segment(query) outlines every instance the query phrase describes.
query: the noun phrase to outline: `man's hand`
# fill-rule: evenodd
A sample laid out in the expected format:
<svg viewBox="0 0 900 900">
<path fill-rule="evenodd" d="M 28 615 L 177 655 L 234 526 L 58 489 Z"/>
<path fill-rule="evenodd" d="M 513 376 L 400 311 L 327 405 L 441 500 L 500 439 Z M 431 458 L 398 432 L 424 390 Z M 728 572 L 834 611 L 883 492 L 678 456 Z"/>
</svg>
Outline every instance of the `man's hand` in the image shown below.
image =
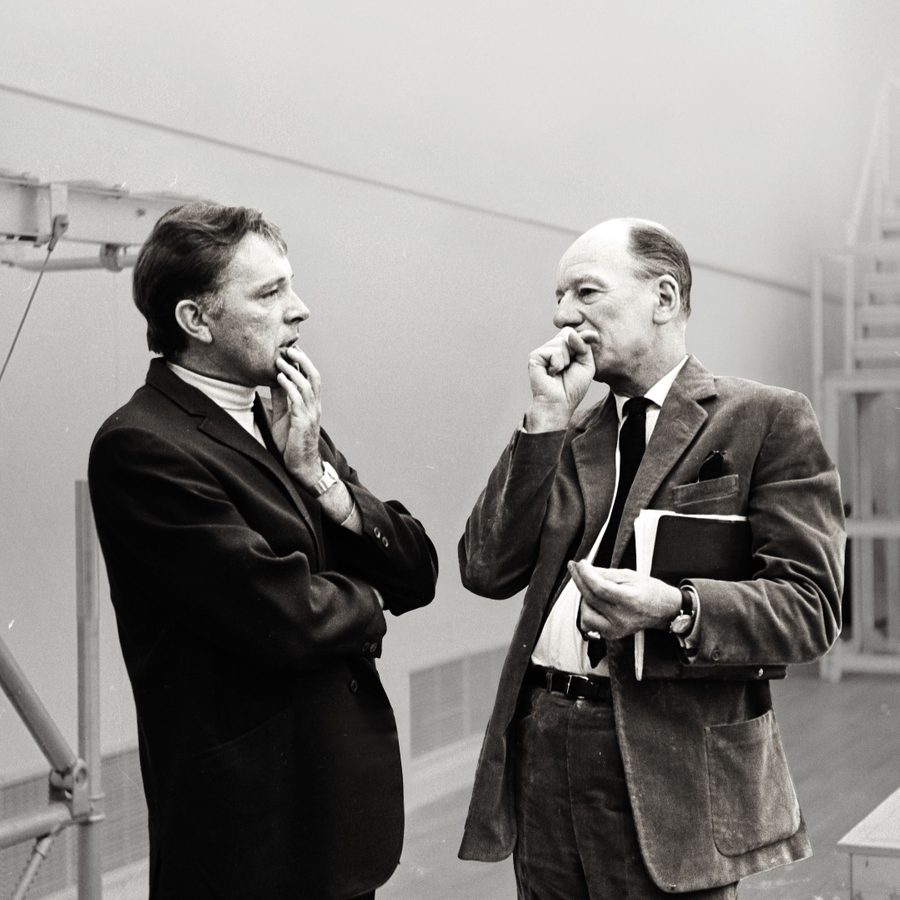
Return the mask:
<svg viewBox="0 0 900 900">
<path fill-rule="evenodd" d="M 580 626 L 584 632 L 596 632 L 606 638 L 618 639 L 645 629 L 664 629 L 681 609 L 681 593 L 679 589 L 657 579 L 628 569 L 610 569 L 593 566 L 582 560 L 568 563 L 568 572 L 581 593 Z"/>
<path fill-rule="evenodd" d="M 277 376 L 277 386 L 272 387 L 273 418 L 272 429 L 274 441 L 282 454 L 287 470 L 306 487 L 310 487 L 324 474 L 319 449 L 321 407 L 320 392 L 321 380 L 318 372 L 307 355 L 296 347 L 290 347 L 285 352 L 285 356 L 276 358 Z"/>
<path fill-rule="evenodd" d="M 530 383 L 532 394 L 532 404 L 526 416 L 525 427 L 530 432 L 560 430 L 567 427 L 573 413 L 587 392 L 595 373 L 595 365 L 590 345 L 599 341 L 599 333 L 590 329 L 579 332 L 567 325 L 552 339 L 531 353 L 528 362 Z"/>
</svg>

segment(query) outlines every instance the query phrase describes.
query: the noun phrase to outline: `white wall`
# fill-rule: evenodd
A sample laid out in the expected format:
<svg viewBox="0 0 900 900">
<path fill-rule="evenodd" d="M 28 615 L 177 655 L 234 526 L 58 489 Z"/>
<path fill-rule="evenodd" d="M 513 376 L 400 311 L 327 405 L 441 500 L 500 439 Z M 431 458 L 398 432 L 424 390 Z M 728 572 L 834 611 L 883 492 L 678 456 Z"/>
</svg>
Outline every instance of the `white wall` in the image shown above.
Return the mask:
<svg viewBox="0 0 900 900">
<path fill-rule="evenodd" d="M 556 262 L 574 233 L 612 214 L 632 213 L 662 220 L 680 235 L 697 262 L 803 285 L 813 248 L 840 240 L 881 79 L 892 72 L 900 8 L 883 2 L 588 2 L 431 5 L 394 2 L 332 6 L 260 2 L 251 16 L 205 0 L 188 5 L 164 2 L 126 11 L 122 5 L 95 1 L 88 13 L 72 4 L 37 2 L 5 9 L 0 44 L 0 166 L 50 179 L 89 178 L 142 190 L 171 190 L 259 207 L 287 233 L 299 291 L 312 312 L 304 341 L 324 377 L 324 423 L 372 489 L 402 500 L 424 521 L 437 545 L 442 567 L 437 599 L 430 609 L 391 623 L 381 667 L 406 737 L 408 670 L 507 642 L 519 608 L 471 597 L 459 586 L 454 549 L 469 509 L 527 401 L 526 353 L 550 334 Z M 88 446 L 97 425 L 141 383 L 148 359 L 141 320 L 130 304 L 128 276 L 100 272 L 46 276 L 0 392 L 0 628 L 66 731 L 74 736 L 74 480 L 84 476 Z M 711 368 L 810 390 L 807 302 L 799 293 L 697 267 L 689 345 Z M 108 606 L 103 607 L 104 749 L 134 742 L 133 716 Z M 0 772 L 6 777 L 41 767 L 41 761 L 5 701 L 0 702 Z M 0 268 L 0 350 L 5 352 L 35 276 Z M 309 168 L 298 160 L 402 187 L 406 192 Z"/>
</svg>

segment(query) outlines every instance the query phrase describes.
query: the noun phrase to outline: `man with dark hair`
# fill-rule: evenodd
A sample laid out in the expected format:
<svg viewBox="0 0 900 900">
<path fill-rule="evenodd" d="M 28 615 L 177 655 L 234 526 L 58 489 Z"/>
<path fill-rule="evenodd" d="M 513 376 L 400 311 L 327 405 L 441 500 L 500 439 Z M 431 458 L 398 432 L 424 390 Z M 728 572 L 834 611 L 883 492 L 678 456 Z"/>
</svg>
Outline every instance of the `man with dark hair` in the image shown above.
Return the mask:
<svg viewBox="0 0 900 900">
<path fill-rule="evenodd" d="M 280 232 L 253 210 L 195 202 L 162 216 L 140 253 L 134 276 L 134 300 L 146 318 L 149 347 L 162 355 L 151 361 L 146 384 L 100 428 L 91 450 L 88 479 L 124 656 L 136 702 L 141 765 L 149 816 L 151 898 L 279 899 L 372 897 L 400 860 L 404 814 L 398 740 L 393 714 L 375 666 L 386 629 L 385 611 L 399 614 L 431 602 L 437 574 L 436 552 L 419 522 L 398 502 L 374 498 L 320 426 L 320 376 L 299 342 L 300 326 L 310 313 L 293 289 L 291 268 Z M 256 393 L 258 386 L 270 391 L 270 410 Z"/>
<path fill-rule="evenodd" d="M 706 899 L 735 897 L 740 878 L 810 855 L 809 842 L 775 723 L 768 679 L 783 676 L 787 664 L 811 661 L 825 652 L 839 634 L 844 532 L 837 472 L 825 453 L 811 404 L 799 393 L 708 372 L 685 348 L 691 268 L 682 246 L 665 228 L 649 222 L 621 218 L 600 224 L 571 244 L 559 266 L 554 323 L 560 332 L 528 358 L 532 405 L 497 464 L 470 517 L 459 550 L 463 583 L 477 594 L 501 599 L 527 589 L 483 744 L 460 856 L 490 861 L 513 855 L 521 900 L 641 900 L 674 894 Z M 642 508 L 743 520 L 677 519 L 669 547 L 680 575 L 664 580 L 636 570 L 635 520 Z M 575 413 L 593 379 L 609 385 L 607 397 L 583 413 Z M 685 536 L 688 523 L 715 526 L 706 545 L 694 548 Z M 720 573 L 724 548 L 738 548 L 727 573 Z"/>
<path fill-rule="evenodd" d="M 149 349 L 168 359 L 174 358 L 188 346 L 188 335 L 176 320 L 175 309 L 178 302 L 187 297 L 195 297 L 208 306 L 214 302 L 237 244 L 247 235 L 252 234 L 264 239 L 286 256 L 287 247 L 278 227 L 266 221 L 259 211 L 243 207 L 218 206 L 197 202 L 174 208 L 162 216 L 142 248 L 133 276 L 133 293 L 136 306 L 147 321 L 147 338 Z"/>
</svg>

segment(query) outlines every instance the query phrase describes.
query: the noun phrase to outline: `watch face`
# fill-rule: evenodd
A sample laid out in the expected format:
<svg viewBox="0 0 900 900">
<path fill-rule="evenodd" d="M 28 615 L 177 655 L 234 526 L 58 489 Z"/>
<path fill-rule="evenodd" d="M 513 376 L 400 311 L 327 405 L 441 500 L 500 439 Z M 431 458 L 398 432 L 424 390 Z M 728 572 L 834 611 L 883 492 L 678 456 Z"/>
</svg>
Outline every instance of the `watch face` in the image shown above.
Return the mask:
<svg viewBox="0 0 900 900">
<path fill-rule="evenodd" d="M 682 613 L 675 617 L 670 624 L 669 628 L 672 633 L 680 635 L 689 632 L 694 618 L 691 615 Z"/>
</svg>

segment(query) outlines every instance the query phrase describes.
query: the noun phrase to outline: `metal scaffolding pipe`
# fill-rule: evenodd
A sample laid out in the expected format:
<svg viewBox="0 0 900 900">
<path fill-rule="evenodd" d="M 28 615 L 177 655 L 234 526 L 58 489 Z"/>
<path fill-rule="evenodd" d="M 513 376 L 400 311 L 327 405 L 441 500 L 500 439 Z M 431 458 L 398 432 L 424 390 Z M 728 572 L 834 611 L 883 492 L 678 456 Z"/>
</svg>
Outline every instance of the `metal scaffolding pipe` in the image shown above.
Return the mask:
<svg viewBox="0 0 900 900">
<path fill-rule="evenodd" d="M 25 870 L 22 875 L 15 893 L 11 896 L 11 900 L 25 900 L 31 885 L 42 863 L 47 857 L 57 834 L 51 833 L 39 839 L 35 844 Z"/>
<path fill-rule="evenodd" d="M 101 781 L 101 752 L 99 736 L 100 707 L 99 634 L 99 551 L 87 482 L 82 479 L 75 484 L 76 527 L 78 671 L 78 724 L 80 757 L 86 764 L 88 776 L 87 790 L 91 813 L 80 822 L 78 832 L 78 900 L 101 900 L 102 882 L 101 838 L 100 825 L 104 817 Z"/>
<path fill-rule="evenodd" d="M 101 257 L 66 257 L 50 259 L 45 262 L 38 259 L 26 259 L 20 256 L 13 259 L 0 259 L 1 262 L 14 267 L 30 271 L 65 272 L 83 270 L 100 270 L 104 269 L 115 272 L 135 265 L 137 258 L 137 254 L 125 254 L 117 257 L 115 267 L 104 263 Z"/>
<path fill-rule="evenodd" d="M 52 718 L 5 643 L 0 637 L 0 684 L 10 701 L 53 769 L 61 774 L 73 770 L 77 763 L 78 759 Z"/>
<path fill-rule="evenodd" d="M 0 821 L 0 849 L 4 849 L 29 840 L 39 838 L 56 831 L 65 825 L 72 824 L 73 820 L 68 806 L 61 802 L 53 802 L 41 810 L 24 814 L 11 819 Z"/>
</svg>

